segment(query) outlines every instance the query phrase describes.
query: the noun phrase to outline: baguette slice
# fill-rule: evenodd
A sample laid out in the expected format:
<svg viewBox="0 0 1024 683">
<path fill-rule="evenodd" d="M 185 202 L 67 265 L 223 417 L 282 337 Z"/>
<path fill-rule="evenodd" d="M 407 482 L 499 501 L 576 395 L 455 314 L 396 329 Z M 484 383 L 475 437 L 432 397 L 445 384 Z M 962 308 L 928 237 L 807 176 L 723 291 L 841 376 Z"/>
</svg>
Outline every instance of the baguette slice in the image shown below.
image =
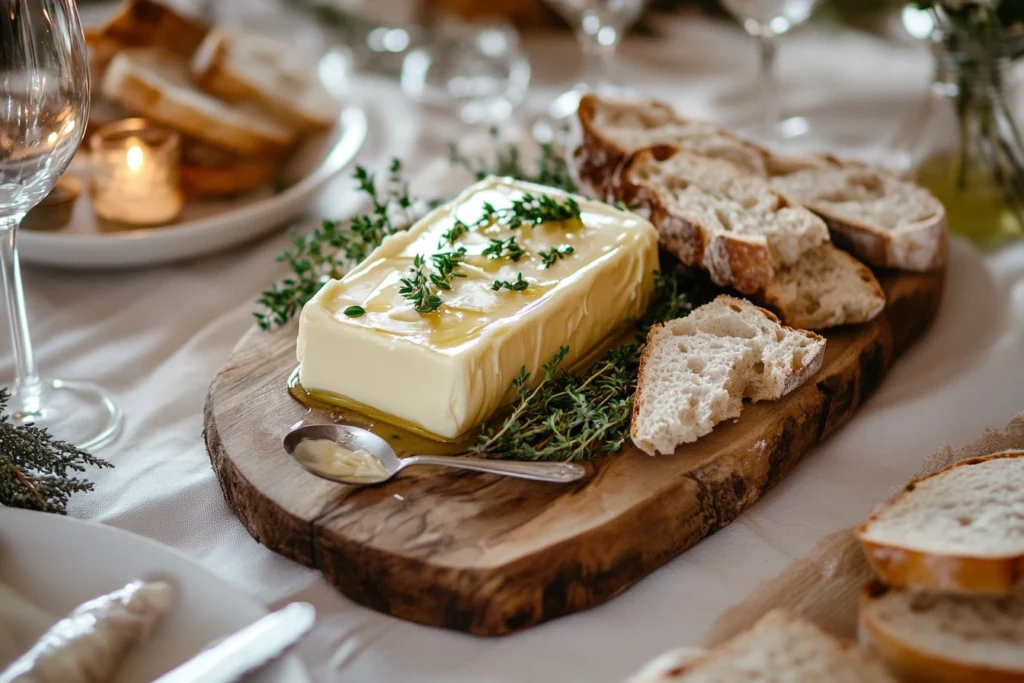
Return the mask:
<svg viewBox="0 0 1024 683">
<path fill-rule="evenodd" d="M 808 252 L 793 266 L 779 269 L 764 293 L 764 302 L 770 308 L 776 311 L 787 325 L 797 328 L 819 330 L 849 324 L 860 324 L 875 319 L 884 309 L 886 301 L 884 292 L 871 271 L 855 258 L 827 242 Z"/>
<path fill-rule="evenodd" d="M 947 230 L 945 210 L 939 201 L 922 187 L 899 179 L 885 172 L 865 167 L 824 167 L 808 168 L 772 178 L 772 185 L 792 200 L 806 206 L 823 217 L 828 223 L 835 243 L 861 259 L 876 266 L 913 271 L 926 271 L 942 267 L 947 257 Z"/>
<path fill-rule="evenodd" d="M 852 645 L 839 641 L 810 622 L 777 609 L 767 614 L 750 629 L 701 656 L 680 662 L 679 666 L 665 670 L 654 677 L 639 680 L 634 683 L 830 683 L 895 683 L 876 659 Z"/>
<path fill-rule="evenodd" d="M 100 31 L 107 38 L 118 43 L 123 47 L 135 47 L 162 48 L 186 59 L 190 57 L 202 42 L 211 28 L 200 19 L 174 10 L 166 4 L 152 0 L 126 0 L 120 9 Z"/>
<path fill-rule="evenodd" d="M 1024 593 L 1019 592 L 1003 597 L 952 596 L 931 592 L 892 590 L 877 581 L 867 586 L 861 601 L 860 620 L 860 638 L 863 645 L 881 658 L 893 673 L 906 683 L 1024 683 Z"/>
<path fill-rule="evenodd" d="M 279 165 L 279 159 L 270 156 L 254 157 L 242 157 L 207 145 L 194 139 L 183 139 L 180 175 L 181 188 L 188 199 L 207 199 L 233 196 L 269 186 L 274 182 Z"/>
<path fill-rule="evenodd" d="M 754 175 L 765 175 L 765 150 L 730 135 L 710 122 L 682 118 L 668 105 L 655 101 L 637 102 L 611 100 L 589 94 L 582 96 L 577 113 L 582 130 L 582 143 L 574 152 L 574 161 L 579 178 L 593 196 L 606 201 L 614 201 L 618 167 L 637 150 L 659 146 L 679 147 L 702 155 L 725 160 Z"/>
<path fill-rule="evenodd" d="M 649 455 L 673 453 L 678 445 L 695 441 L 710 432 L 718 422 L 740 416 L 744 397 L 754 401 L 779 399 L 808 380 L 821 367 L 826 341 L 815 333 L 783 327 L 773 314 L 746 301 L 722 295 L 685 317 L 654 326 L 649 333 L 642 358 L 631 423 L 631 438 L 635 445 Z"/>
<path fill-rule="evenodd" d="M 618 101 L 590 95 L 582 99 L 577 115 L 583 131 L 582 141 L 573 156 L 578 177 L 599 196 L 606 199 L 615 195 L 623 161 L 640 149 L 665 145 L 678 147 L 706 156 L 728 160 L 747 172 L 767 178 L 794 203 L 806 205 L 825 219 L 838 246 L 851 251 L 871 266 L 920 271 L 943 267 L 947 255 L 946 218 L 942 204 L 923 188 L 857 163 L 840 162 L 830 157 L 786 158 L 773 155 L 768 151 L 706 123 L 684 119 L 663 103 Z"/>
<path fill-rule="evenodd" d="M 132 49 L 119 52 L 109 64 L 102 85 L 103 95 L 159 123 L 199 139 L 212 146 L 251 156 L 277 153 L 291 146 L 297 132 L 251 107 L 226 103 L 199 90 L 191 83 L 188 65 L 170 53 L 156 49 Z"/>
<path fill-rule="evenodd" d="M 745 173 L 730 163 L 700 156 L 677 148 L 663 147 L 643 150 L 633 155 L 623 166 L 616 196 L 633 208 L 647 213 L 658 230 L 661 243 L 684 263 L 706 268 L 715 284 L 732 287 L 747 294 L 763 291 L 773 279 L 776 268 L 793 265 L 807 252 L 829 240 L 828 229 L 824 222 L 809 210 L 792 204 L 765 181 Z"/>
<path fill-rule="evenodd" d="M 257 102 L 283 121 L 300 130 L 312 130 L 326 128 L 334 124 L 340 114 L 340 104 L 327 90 L 319 78 L 314 64 L 308 64 L 285 46 L 271 39 L 229 27 L 218 27 L 211 31 L 196 52 L 192 61 L 192 72 L 198 84 L 205 90 L 225 100 L 235 102 L 252 101 Z"/>
<path fill-rule="evenodd" d="M 1010 451 L 984 457 L 965 460 L 929 476 L 911 482 L 897 498 L 876 508 L 855 532 L 871 564 L 882 581 L 894 587 L 934 590 L 966 594 L 1004 595 L 1024 585 L 1024 471 L 1024 451 Z"/>
</svg>

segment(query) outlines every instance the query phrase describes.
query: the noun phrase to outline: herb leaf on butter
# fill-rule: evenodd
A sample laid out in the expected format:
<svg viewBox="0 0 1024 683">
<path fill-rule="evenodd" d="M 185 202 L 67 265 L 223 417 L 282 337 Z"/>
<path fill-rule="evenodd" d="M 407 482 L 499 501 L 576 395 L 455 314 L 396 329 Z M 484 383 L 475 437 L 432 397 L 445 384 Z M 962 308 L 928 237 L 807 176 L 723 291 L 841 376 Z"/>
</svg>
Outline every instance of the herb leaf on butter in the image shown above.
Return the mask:
<svg viewBox="0 0 1024 683">
<path fill-rule="evenodd" d="M 510 281 L 496 280 L 491 284 L 491 289 L 495 291 L 499 291 L 504 288 L 513 291 L 521 292 L 526 290 L 528 288 L 529 282 L 523 279 L 522 272 L 519 272 L 515 281 Z"/>
<path fill-rule="evenodd" d="M 437 272 L 430 275 L 430 280 L 439 288 L 445 290 L 452 290 L 451 282 L 453 278 L 462 277 L 468 277 L 463 273 L 458 273 L 454 270 L 459 267 L 465 259 L 466 249 L 462 247 L 455 251 L 435 253 L 430 257 L 434 268 Z"/>
<path fill-rule="evenodd" d="M 570 245 L 566 245 L 562 247 L 556 246 L 549 250 L 543 250 L 539 252 L 542 260 L 542 268 L 548 268 L 554 265 L 557 261 L 570 255 L 576 250 Z"/>
<path fill-rule="evenodd" d="M 526 253 L 517 242 L 514 235 L 505 240 L 495 238 L 490 240 L 489 246 L 484 249 L 481 254 L 491 259 L 496 259 L 507 258 L 517 263 Z"/>
<path fill-rule="evenodd" d="M 422 313 L 431 313 L 440 308 L 443 302 L 441 298 L 433 293 L 429 279 L 424 272 L 425 260 L 421 254 L 414 257 L 414 262 L 410 269 L 411 277 L 402 278 L 400 282 L 401 286 L 399 290 L 400 295 L 411 301 L 416 311 Z"/>
</svg>

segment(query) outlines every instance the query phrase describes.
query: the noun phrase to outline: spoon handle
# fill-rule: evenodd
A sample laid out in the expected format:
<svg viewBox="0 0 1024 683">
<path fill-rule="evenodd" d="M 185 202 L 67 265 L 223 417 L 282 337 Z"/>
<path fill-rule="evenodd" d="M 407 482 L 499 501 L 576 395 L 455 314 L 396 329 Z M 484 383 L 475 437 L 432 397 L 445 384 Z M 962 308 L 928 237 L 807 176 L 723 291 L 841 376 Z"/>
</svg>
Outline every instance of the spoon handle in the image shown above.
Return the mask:
<svg viewBox="0 0 1024 683">
<path fill-rule="evenodd" d="M 566 483 L 578 480 L 585 476 L 585 468 L 578 464 L 565 462 L 536 462 L 482 459 L 457 456 L 439 456 L 421 455 L 402 459 L 402 468 L 413 465 L 428 465 L 470 470 L 526 479 L 558 483 Z"/>
</svg>

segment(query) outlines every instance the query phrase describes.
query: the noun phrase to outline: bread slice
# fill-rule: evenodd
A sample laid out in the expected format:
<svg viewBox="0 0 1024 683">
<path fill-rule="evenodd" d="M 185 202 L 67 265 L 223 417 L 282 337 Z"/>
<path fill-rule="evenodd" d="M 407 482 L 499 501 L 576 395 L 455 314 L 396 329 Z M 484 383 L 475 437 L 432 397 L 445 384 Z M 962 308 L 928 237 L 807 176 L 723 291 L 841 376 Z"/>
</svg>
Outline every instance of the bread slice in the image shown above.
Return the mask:
<svg viewBox="0 0 1024 683">
<path fill-rule="evenodd" d="M 845 252 L 826 242 L 803 255 L 796 264 L 776 271 L 775 276 L 764 292 L 764 303 L 779 314 L 786 324 L 797 328 L 819 330 L 843 325 L 864 323 L 874 319 L 884 310 L 886 300 L 884 292 L 870 269 Z"/>
<path fill-rule="evenodd" d="M 891 590 L 879 582 L 872 582 L 866 589 L 861 601 L 860 630 L 861 643 L 880 657 L 894 674 L 906 683 L 1024 683 L 1024 593 L 1019 592 L 1003 597 L 954 596 L 930 592 Z"/>
<path fill-rule="evenodd" d="M 323 129 L 334 124 L 340 114 L 340 104 L 328 91 L 317 75 L 316 66 L 307 63 L 287 47 L 271 39 L 229 27 L 218 27 L 211 31 L 195 53 L 191 64 L 194 77 L 203 89 L 225 100 L 236 102 L 251 101 L 258 102 L 270 112 L 290 125 L 301 130 Z"/>
<path fill-rule="evenodd" d="M 684 263 L 706 268 L 715 284 L 732 287 L 747 294 L 763 291 L 773 279 L 775 268 L 794 265 L 804 253 L 828 241 L 829 236 L 826 224 L 808 209 L 791 204 L 766 181 L 745 173 L 732 164 L 670 147 L 641 150 L 633 155 L 622 168 L 616 196 L 634 209 L 647 213 L 658 230 L 661 243 Z"/>
<path fill-rule="evenodd" d="M 679 666 L 665 670 L 653 678 L 641 679 L 643 683 L 848 683 L 895 683 L 893 679 L 875 659 L 855 646 L 837 640 L 810 622 L 779 610 L 774 610 L 763 617 L 749 630 L 701 656 L 683 661 Z"/>
<path fill-rule="evenodd" d="M 876 508 L 855 532 L 871 564 L 882 581 L 894 587 L 938 590 L 956 593 L 1003 595 L 1024 585 L 1024 471 L 1024 451 L 1010 451 L 979 458 L 964 460 L 937 473 L 911 482 L 897 498 Z"/>
<path fill-rule="evenodd" d="M 718 422 L 740 416 L 744 397 L 755 401 L 778 399 L 807 381 L 821 366 L 826 341 L 815 333 L 783 327 L 773 314 L 746 301 L 721 294 L 716 299 L 692 312 L 689 316 L 654 326 L 649 332 L 641 363 L 632 414 L 631 437 L 635 445 L 649 455 L 673 453 L 678 445 L 695 441 L 710 432 Z"/>
<path fill-rule="evenodd" d="M 765 151 L 755 145 L 736 138 L 709 122 L 682 118 L 668 105 L 655 101 L 620 101 L 587 94 L 582 97 L 577 112 L 582 131 L 582 144 L 573 152 L 577 175 L 593 196 L 608 201 L 614 200 L 618 166 L 638 150 L 662 145 L 682 148 L 702 155 L 725 160 L 752 174 L 765 176 Z"/>
<path fill-rule="evenodd" d="M 947 257 L 947 235 L 945 210 L 941 203 L 924 188 L 876 169 L 861 167 L 827 167 L 818 166 L 772 177 L 772 185 L 792 200 L 806 206 L 827 220 L 836 244 L 875 266 L 914 271 L 925 271 L 943 267 Z"/>
<path fill-rule="evenodd" d="M 161 48 L 186 59 L 190 57 L 202 42 L 211 28 L 198 18 L 175 10 L 166 4 L 152 0 L 126 0 L 116 13 L 100 31 L 107 39 L 119 43 L 122 48 L 133 47 Z"/>
<path fill-rule="evenodd" d="M 620 169 L 626 159 L 641 149 L 664 145 L 679 147 L 704 156 L 728 160 L 747 172 L 771 179 L 774 186 L 795 204 L 804 204 L 825 219 L 837 244 L 873 266 L 919 271 L 943 267 L 947 253 L 945 209 L 927 190 L 861 164 L 840 162 L 832 157 L 782 158 L 706 123 L 684 119 L 663 103 L 618 101 L 591 95 L 582 99 L 578 113 L 583 139 L 573 156 L 577 174 L 600 198 L 613 197 L 621 180 Z"/>
<path fill-rule="evenodd" d="M 280 162 L 277 158 L 269 156 L 257 157 L 244 157 L 212 147 L 195 139 L 187 138 L 183 140 L 180 173 L 180 184 L 185 196 L 191 199 L 209 199 L 233 196 L 270 186 L 275 181 Z"/>
<path fill-rule="evenodd" d="M 244 155 L 255 156 L 280 152 L 292 144 L 297 132 L 249 106 L 226 103 L 200 90 L 191 82 L 188 65 L 170 53 L 156 49 L 132 49 L 119 52 L 109 64 L 101 88 L 103 95 L 154 121 L 199 139 L 211 145 Z"/>
</svg>

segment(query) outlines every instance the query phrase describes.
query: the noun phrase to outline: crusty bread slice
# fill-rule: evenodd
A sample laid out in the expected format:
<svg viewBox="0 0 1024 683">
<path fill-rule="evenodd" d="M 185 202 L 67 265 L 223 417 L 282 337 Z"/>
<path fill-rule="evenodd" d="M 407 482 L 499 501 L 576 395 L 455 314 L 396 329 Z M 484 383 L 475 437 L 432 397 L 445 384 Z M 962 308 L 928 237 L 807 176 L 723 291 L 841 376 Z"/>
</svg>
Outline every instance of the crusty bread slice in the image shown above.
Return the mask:
<svg viewBox="0 0 1024 683">
<path fill-rule="evenodd" d="M 861 602 L 859 636 L 863 645 L 878 655 L 890 670 L 906 683 L 1024 683 L 1024 593 L 1019 592 L 1003 597 L 958 596 L 929 592 L 890 589 L 879 582 L 873 582 L 866 587 Z"/>
<path fill-rule="evenodd" d="M 653 678 L 640 679 L 644 683 L 895 683 L 877 660 L 854 645 L 841 642 L 808 621 L 779 610 L 774 610 L 763 617 L 749 630 L 700 656 L 681 662 L 679 666 L 665 670 Z"/>
<path fill-rule="evenodd" d="M 233 196 L 269 186 L 274 182 L 281 160 L 271 156 L 244 157 L 211 147 L 195 139 L 187 138 L 183 141 L 180 174 L 181 189 L 188 199 L 207 199 Z"/>
<path fill-rule="evenodd" d="M 945 208 L 925 189 L 859 163 L 842 162 L 830 157 L 783 158 L 706 123 L 684 119 L 663 103 L 618 101 L 591 95 L 582 99 L 577 115 L 583 132 L 581 144 L 572 155 L 578 176 L 598 196 L 607 200 L 621 181 L 622 162 L 641 149 L 665 145 L 678 147 L 706 156 L 728 160 L 748 173 L 771 178 L 774 186 L 794 203 L 806 205 L 825 219 L 837 244 L 873 266 L 919 271 L 943 267 L 947 253 Z"/>
<path fill-rule="evenodd" d="M 732 287 L 747 294 L 763 291 L 773 279 L 775 268 L 793 265 L 805 253 L 829 240 L 828 228 L 822 220 L 804 207 L 792 205 L 766 181 L 743 172 L 733 164 L 705 157 L 676 148 L 663 147 L 643 150 L 633 155 L 622 168 L 616 196 L 634 209 L 647 213 L 658 230 L 661 243 L 684 263 L 704 267 L 716 284 Z"/>
<path fill-rule="evenodd" d="M 112 18 L 102 27 L 101 32 L 107 39 L 118 42 L 123 47 L 135 47 L 162 48 L 186 59 L 190 57 L 204 39 L 210 27 L 198 18 L 175 10 L 166 4 L 152 0 L 126 0 Z"/>
<path fill-rule="evenodd" d="M 827 220 L 835 243 L 872 265 L 912 271 L 926 271 L 941 267 L 946 261 L 947 243 L 946 216 L 942 204 L 924 188 L 875 169 L 863 167 L 842 167 L 818 166 L 772 177 L 772 185 L 792 200 L 806 206 Z"/>
<path fill-rule="evenodd" d="M 192 71 L 196 80 L 203 89 L 223 99 L 236 102 L 255 101 L 293 127 L 303 130 L 321 129 L 334 125 L 340 113 L 340 104 L 328 91 L 319 78 L 315 66 L 306 62 L 285 46 L 271 39 L 231 27 L 218 27 L 211 31 L 195 53 L 192 62 Z"/>
<path fill-rule="evenodd" d="M 829 243 L 825 243 L 803 255 L 796 264 L 777 270 L 773 279 L 764 292 L 764 304 L 777 312 L 786 324 L 798 328 L 818 330 L 844 325 L 868 322 L 878 316 L 884 309 L 886 301 L 885 294 L 870 269 L 865 266 L 852 256 Z"/>
<path fill-rule="evenodd" d="M 871 564 L 882 581 L 893 587 L 938 590 L 955 593 L 1002 595 L 1024 585 L 1024 471 L 1024 451 L 1010 451 L 984 457 L 965 460 L 929 476 L 911 482 L 897 498 L 877 507 L 855 532 Z"/>
<path fill-rule="evenodd" d="M 710 122 L 682 118 L 668 105 L 655 101 L 638 102 L 614 100 L 587 93 L 581 100 L 576 114 L 581 125 L 583 142 L 574 152 L 574 161 L 579 178 L 595 197 L 608 201 L 614 200 L 618 166 L 637 150 L 658 146 L 680 147 L 703 155 L 728 161 L 755 175 L 765 175 L 764 159 L 766 152 L 757 146 L 735 138 Z"/>
<path fill-rule="evenodd" d="M 208 144 L 244 155 L 254 156 L 278 153 L 292 144 L 297 132 L 252 107 L 226 103 L 200 90 L 191 82 L 188 65 L 170 53 L 155 49 L 132 49 L 119 52 L 109 64 L 101 88 L 103 95 L 161 124 L 202 140 Z"/>
<path fill-rule="evenodd" d="M 740 416 L 744 397 L 754 401 L 778 399 L 807 381 L 819 368 L 824 356 L 825 340 L 814 333 L 783 327 L 773 314 L 746 301 L 721 294 L 713 301 L 693 311 L 689 316 L 654 326 L 649 333 L 642 358 L 632 415 L 631 438 L 636 446 L 650 455 L 673 453 L 678 445 L 695 441 L 709 432 L 721 421 Z"/>
</svg>

